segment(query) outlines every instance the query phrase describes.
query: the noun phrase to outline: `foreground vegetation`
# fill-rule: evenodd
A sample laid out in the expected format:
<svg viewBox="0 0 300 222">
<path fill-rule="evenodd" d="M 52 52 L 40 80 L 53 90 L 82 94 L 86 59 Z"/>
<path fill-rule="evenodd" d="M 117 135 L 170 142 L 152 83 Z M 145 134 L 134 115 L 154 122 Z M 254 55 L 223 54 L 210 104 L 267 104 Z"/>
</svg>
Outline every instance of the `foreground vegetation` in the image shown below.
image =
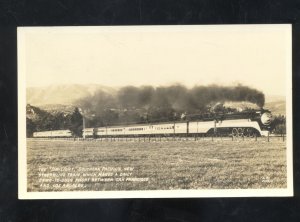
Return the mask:
<svg viewBox="0 0 300 222">
<path fill-rule="evenodd" d="M 27 143 L 28 183 L 28 191 L 39 191 L 100 190 L 131 190 L 182 189 L 209 189 L 262 188 L 286 188 L 286 143 L 276 138 L 268 142 L 260 137 L 258 141 L 250 139 L 244 141 L 240 140 L 232 141 L 227 139 L 211 141 L 207 138 L 199 141 L 136 141 L 101 141 L 44 140 L 28 139 Z M 126 180 L 126 178 L 147 178 L 143 181 Z M 87 178 L 99 178 L 97 180 L 87 182 Z M 52 176 L 48 173 L 56 173 L 56 176 Z"/>
</svg>

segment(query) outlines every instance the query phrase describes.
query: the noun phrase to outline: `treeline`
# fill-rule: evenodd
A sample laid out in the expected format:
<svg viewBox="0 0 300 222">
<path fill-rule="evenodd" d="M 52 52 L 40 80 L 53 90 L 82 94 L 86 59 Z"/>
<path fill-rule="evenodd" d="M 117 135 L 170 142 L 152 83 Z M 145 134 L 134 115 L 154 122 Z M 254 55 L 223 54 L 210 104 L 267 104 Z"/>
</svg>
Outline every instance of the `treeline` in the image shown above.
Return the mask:
<svg viewBox="0 0 300 222">
<path fill-rule="evenodd" d="M 273 120 L 271 124 L 272 133 L 279 134 L 286 134 L 286 117 L 283 115 L 276 115 Z"/>
<path fill-rule="evenodd" d="M 62 112 L 50 113 L 37 107 L 27 105 L 26 130 L 27 137 L 32 137 L 34 132 L 42 131 L 57 130 L 64 130 L 69 129 L 75 137 L 80 137 L 82 134 L 82 116 L 80 113 L 78 108 L 75 108 L 73 112 L 69 114 Z"/>
<path fill-rule="evenodd" d="M 162 121 L 173 121 L 180 120 L 183 114 L 187 114 L 207 112 L 211 106 L 218 102 L 233 101 L 245 101 L 253 103 L 259 107 L 263 107 L 265 100 L 264 94 L 257 90 L 245 86 L 239 85 L 232 87 L 228 87 L 215 85 L 205 86 L 197 86 L 189 89 L 181 85 L 174 85 L 166 87 L 157 87 L 147 86 L 139 87 L 129 86 L 120 88 L 115 94 L 110 94 L 106 92 L 99 91 L 92 95 L 77 101 L 76 105 L 86 111 L 89 121 L 86 121 L 88 125 L 94 124 L 98 126 L 132 123 L 157 122 Z"/>
</svg>

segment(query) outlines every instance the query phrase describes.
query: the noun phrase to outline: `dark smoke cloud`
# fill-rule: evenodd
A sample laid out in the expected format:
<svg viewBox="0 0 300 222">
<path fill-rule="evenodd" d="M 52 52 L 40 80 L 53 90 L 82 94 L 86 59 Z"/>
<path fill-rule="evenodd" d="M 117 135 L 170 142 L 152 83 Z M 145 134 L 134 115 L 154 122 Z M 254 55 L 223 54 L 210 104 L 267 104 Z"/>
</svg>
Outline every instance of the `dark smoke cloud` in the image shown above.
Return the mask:
<svg viewBox="0 0 300 222">
<path fill-rule="evenodd" d="M 211 103 L 214 102 L 237 101 L 245 101 L 253 103 L 259 106 L 259 107 L 263 107 L 264 106 L 265 98 L 263 93 L 255 89 L 250 88 L 250 87 L 239 85 L 232 87 L 228 87 L 215 85 L 212 85 L 208 86 L 197 86 L 191 89 L 190 91 L 192 98 L 196 101 L 197 105 L 201 107 Z"/>
<path fill-rule="evenodd" d="M 263 107 L 265 100 L 264 94 L 257 90 L 243 85 L 231 86 L 231 87 L 215 85 L 203 86 L 196 86 L 190 89 L 189 89 L 182 85 L 171 85 L 173 86 L 160 87 L 144 86 L 140 87 L 128 86 L 119 89 L 117 93 L 113 95 L 100 91 L 91 96 L 82 99 L 77 102 L 78 105 L 89 113 L 92 113 L 104 119 L 110 118 L 110 122 L 116 120 L 112 118 L 124 116 L 133 120 L 131 121 L 138 121 L 142 118 L 157 118 L 160 116 L 170 116 L 185 112 L 190 113 L 202 112 L 206 110 L 209 105 L 212 105 L 218 102 L 235 101 L 245 101 L 253 103 L 260 107 Z M 109 114 L 107 114 L 108 110 L 110 110 Z M 132 113 L 134 109 L 134 115 Z"/>
</svg>

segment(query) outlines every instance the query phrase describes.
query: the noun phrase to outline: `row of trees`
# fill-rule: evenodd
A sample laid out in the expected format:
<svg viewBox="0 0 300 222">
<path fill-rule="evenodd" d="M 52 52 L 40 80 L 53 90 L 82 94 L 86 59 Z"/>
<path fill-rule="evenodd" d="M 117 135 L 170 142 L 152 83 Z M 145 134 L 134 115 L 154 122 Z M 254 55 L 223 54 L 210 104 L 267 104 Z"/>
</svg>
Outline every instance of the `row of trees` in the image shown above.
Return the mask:
<svg viewBox="0 0 300 222">
<path fill-rule="evenodd" d="M 75 136 L 81 136 L 82 134 L 82 116 L 80 113 L 78 108 L 75 108 L 73 112 L 68 114 L 62 112 L 50 113 L 36 107 L 30 106 L 30 112 L 35 113 L 30 115 L 32 118 L 27 117 L 26 120 L 27 137 L 32 137 L 34 131 L 35 132 L 41 131 L 58 130 L 63 130 L 67 129 L 71 130 L 72 134 Z"/>
<path fill-rule="evenodd" d="M 276 115 L 273 120 L 271 124 L 272 132 L 276 134 L 286 134 L 286 117 L 283 115 Z"/>
</svg>

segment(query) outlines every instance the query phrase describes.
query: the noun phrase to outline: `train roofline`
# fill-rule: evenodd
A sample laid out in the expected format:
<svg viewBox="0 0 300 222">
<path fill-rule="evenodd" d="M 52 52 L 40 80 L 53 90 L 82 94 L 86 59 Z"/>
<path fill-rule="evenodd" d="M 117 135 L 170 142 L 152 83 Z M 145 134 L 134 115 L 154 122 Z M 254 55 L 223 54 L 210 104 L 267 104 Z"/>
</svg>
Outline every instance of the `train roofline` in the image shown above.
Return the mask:
<svg viewBox="0 0 300 222">
<path fill-rule="evenodd" d="M 111 125 L 107 126 L 95 127 L 91 127 L 85 129 L 100 128 L 115 128 L 128 127 L 143 126 L 147 125 L 145 126 L 154 125 L 158 125 L 167 124 L 186 123 L 189 121 L 168 121 L 170 122 L 165 122 L 149 123 L 145 123 L 133 124 L 125 125 L 127 124 L 121 125 Z"/>
</svg>

